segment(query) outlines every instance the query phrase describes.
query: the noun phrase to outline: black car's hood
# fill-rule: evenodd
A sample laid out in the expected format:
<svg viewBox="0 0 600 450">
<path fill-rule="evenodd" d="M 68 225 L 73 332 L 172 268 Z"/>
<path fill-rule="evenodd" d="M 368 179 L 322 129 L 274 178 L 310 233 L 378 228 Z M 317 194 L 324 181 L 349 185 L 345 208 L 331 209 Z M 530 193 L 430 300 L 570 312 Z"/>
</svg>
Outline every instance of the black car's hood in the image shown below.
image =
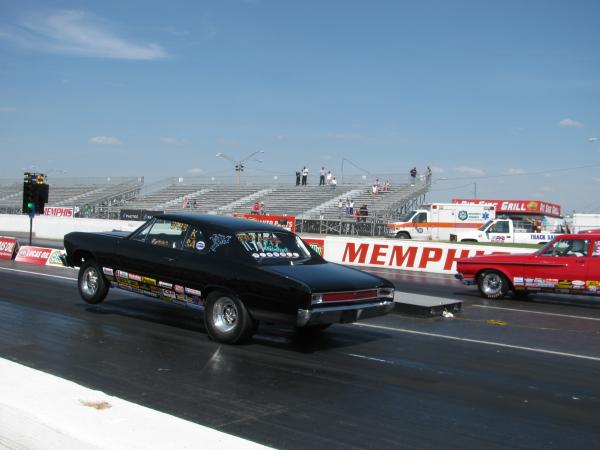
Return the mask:
<svg viewBox="0 0 600 450">
<path fill-rule="evenodd" d="M 332 292 L 360 290 L 386 286 L 393 287 L 390 283 L 381 278 L 356 269 L 351 268 L 332 263 L 325 263 L 321 264 L 279 265 L 266 266 L 262 267 L 262 270 L 284 276 L 301 282 L 309 286 L 313 292 Z"/>
</svg>

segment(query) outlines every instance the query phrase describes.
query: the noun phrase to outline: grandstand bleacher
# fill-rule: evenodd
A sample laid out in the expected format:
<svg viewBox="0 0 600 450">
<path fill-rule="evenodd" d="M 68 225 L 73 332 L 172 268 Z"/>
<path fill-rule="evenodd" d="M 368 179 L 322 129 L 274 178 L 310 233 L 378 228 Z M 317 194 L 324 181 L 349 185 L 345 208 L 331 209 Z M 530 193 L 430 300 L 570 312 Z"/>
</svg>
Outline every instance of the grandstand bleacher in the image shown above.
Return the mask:
<svg viewBox="0 0 600 450">
<path fill-rule="evenodd" d="M 55 206 L 74 207 L 81 210 L 84 206 L 93 216 L 93 207 L 108 206 L 120 203 L 138 195 L 143 182 L 143 177 L 127 177 L 125 178 L 110 178 L 92 179 L 68 178 L 49 180 L 49 197 L 47 206 Z M 0 185 L 0 212 L 20 212 L 23 192 L 22 182 L 13 181 Z"/>
<path fill-rule="evenodd" d="M 264 202 L 266 213 L 273 215 L 291 215 L 305 218 L 332 219 L 345 216 L 345 212 L 338 207 L 339 200 L 352 199 L 356 208 L 366 204 L 371 216 L 388 214 L 395 208 L 414 198 L 421 196 L 426 187 L 424 183 L 417 183 L 416 187 L 408 184 L 392 187 L 387 191 L 373 195 L 370 187 L 363 184 L 339 185 L 334 188 L 330 186 L 309 186 L 254 184 L 239 185 L 215 184 L 186 184 L 174 182 L 146 195 L 140 196 L 127 202 L 122 208 L 133 209 L 157 210 L 169 212 L 182 210 L 218 214 L 249 213 L 255 200 Z"/>
<path fill-rule="evenodd" d="M 428 189 L 430 180 L 421 180 L 414 186 L 407 182 L 393 184 L 388 191 L 372 194 L 371 186 L 367 185 L 363 175 L 362 182 L 340 184 L 336 187 L 311 185 L 299 186 L 284 182 L 277 184 L 256 182 L 243 184 L 217 183 L 199 179 L 170 178 L 155 183 L 153 187 L 143 186 L 143 178 L 61 179 L 51 179 L 48 206 L 76 206 L 76 216 L 117 218 L 122 209 L 156 211 L 191 211 L 216 214 L 250 213 L 254 201 L 264 202 L 266 213 L 273 215 L 291 215 L 303 219 L 335 220 L 348 218 L 344 208 L 339 208 L 339 202 L 351 198 L 356 210 L 366 204 L 371 218 L 378 217 L 383 220 L 406 208 L 424 200 L 424 194 Z M 14 181 L 0 183 L 0 212 L 20 212 L 23 185 Z"/>
</svg>

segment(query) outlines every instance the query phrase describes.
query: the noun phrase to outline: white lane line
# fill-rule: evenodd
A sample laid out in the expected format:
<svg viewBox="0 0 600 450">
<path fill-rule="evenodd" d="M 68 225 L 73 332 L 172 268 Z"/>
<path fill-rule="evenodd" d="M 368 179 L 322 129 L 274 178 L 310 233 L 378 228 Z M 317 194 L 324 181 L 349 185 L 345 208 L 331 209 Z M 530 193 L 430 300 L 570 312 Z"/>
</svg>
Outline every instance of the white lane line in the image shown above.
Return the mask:
<svg viewBox="0 0 600 450">
<path fill-rule="evenodd" d="M 521 346 L 481 340 L 445 335 L 433 333 L 423 332 L 407 329 L 398 328 L 360 323 L 354 323 L 353 325 L 384 330 L 425 336 L 437 338 L 453 340 L 473 343 L 521 350 L 567 357 L 596 361 L 600 361 L 600 357 L 596 357 L 556 351 L 544 349 Z"/>
<path fill-rule="evenodd" d="M 77 278 L 68 277 L 56 275 L 37 272 L 24 270 L 20 269 L 16 269 L 3 267 L 0 267 L 0 270 L 10 271 L 15 272 L 24 273 L 34 275 L 47 277 L 54 278 L 64 279 L 68 280 L 77 281 Z"/>
<path fill-rule="evenodd" d="M 587 317 L 583 316 L 570 315 L 564 314 L 535 311 L 526 310 L 509 308 L 481 305 L 473 304 L 472 307 L 486 308 L 491 309 L 512 311 L 517 312 L 521 312 L 535 314 L 554 316 L 587 320 L 600 321 L 600 318 Z"/>
</svg>

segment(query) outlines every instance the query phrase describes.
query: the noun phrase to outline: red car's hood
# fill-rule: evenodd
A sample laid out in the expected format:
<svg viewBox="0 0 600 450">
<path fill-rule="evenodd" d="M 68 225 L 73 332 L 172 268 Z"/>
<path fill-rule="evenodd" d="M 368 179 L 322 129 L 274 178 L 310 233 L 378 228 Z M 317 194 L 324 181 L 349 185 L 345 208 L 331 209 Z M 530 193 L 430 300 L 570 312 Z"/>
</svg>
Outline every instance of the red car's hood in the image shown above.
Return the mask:
<svg viewBox="0 0 600 450">
<path fill-rule="evenodd" d="M 540 258 L 534 253 L 524 253 L 520 254 L 495 254 L 476 256 L 465 258 L 458 260 L 458 263 L 507 263 L 522 262 L 524 263 L 537 261 Z"/>
</svg>

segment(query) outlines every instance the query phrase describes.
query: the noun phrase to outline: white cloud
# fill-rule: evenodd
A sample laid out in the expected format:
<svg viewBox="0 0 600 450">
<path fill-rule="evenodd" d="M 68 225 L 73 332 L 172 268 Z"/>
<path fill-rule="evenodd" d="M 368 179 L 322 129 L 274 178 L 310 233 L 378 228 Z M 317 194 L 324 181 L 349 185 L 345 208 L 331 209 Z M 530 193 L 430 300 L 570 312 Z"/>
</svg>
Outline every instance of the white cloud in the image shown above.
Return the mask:
<svg viewBox="0 0 600 450">
<path fill-rule="evenodd" d="M 592 177 L 592 179 L 591 177 L 592 181 L 599 183 L 600 183 L 600 177 Z"/>
<path fill-rule="evenodd" d="M 564 118 L 559 122 L 559 126 L 563 127 L 574 128 L 583 128 L 584 126 L 582 123 L 577 121 L 570 118 Z"/>
<path fill-rule="evenodd" d="M 518 168 L 509 168 L 507 172 L 505 172 L 509 175 L 521 175 L 526 174 L 526 171 L 522 169 Z"/>
<path fill-rule="evenodd" d="M 153 43 L 138 44 L 118 35 L 103 22 L 91 14 L 82 11 L 70 10 L 59 10 L 44 14 L 29 15 L 20 20 L 16 25 L 0 27 L 0 39 L 9 40 L 24 48 L 39 51 L 88 57 L 139 60 L 153 60 L 166 57 L 167 53 L 161 46 Z"/>
<path fill-rule="evenodd" d="M 434 166 L 430 166 L 433 175 L 434 174 L 440 174 L 445 172 L 445 170 L 441 167 Z"/>
<path fill-rule="evenodd" d="M 324 136 L 325 139 L 335 140 L 352 141 L 356 141 L 364 139 L 364 136 L 358 133 L 326 133 Z"/>
<path fill-rule="evenodd" d="M 598 138 L 596 137 L 590 137 L 589 139 L 588 137 L 588 142 L 592 143 L 598 141 Z"/>
<path fill-rule="evenodd" d="M 187 173 L 191 175 L 200 175 L 205 173 L 205 171 L 203 169 L 199 168 L 192 168 L 188 170 L 187 169 Z"/>
<path fill-rule="evenodd" d="M 546 178 L 550 178 L 552 177 L 552 173 L 544 173 L 544 175 L 542 175 Z"/>
<path fill-rule="evenodd" d="M 455 171 L 466 175 L 481 176 L 485 175 L 485 173 L 482 169 L 474 167 L 466 166 L 459 166 L 454 168 Z"/>
<path fill-rule="evenodd" d="M 170 137 L 164 137 L 159 140 L 164 144 L 167 145 L 171 145 L 178 146 L 183 145 L 187 143 L 187 139 L 181 139 Z"/>
<path fill-rule="evenodd" d="M 114 137 L 106 136 L 97 136 L 90 138 L 89 142 L 93 144 L 104 145 L 118 145 L 122 144 L 122 141 Z"/>
<path fill-rule="evenodd" d="M 10 106 L 0 106 L 0 113 L 10 113 L 15 112 L 18 110 L 14 107 Z"/>
</svg>

